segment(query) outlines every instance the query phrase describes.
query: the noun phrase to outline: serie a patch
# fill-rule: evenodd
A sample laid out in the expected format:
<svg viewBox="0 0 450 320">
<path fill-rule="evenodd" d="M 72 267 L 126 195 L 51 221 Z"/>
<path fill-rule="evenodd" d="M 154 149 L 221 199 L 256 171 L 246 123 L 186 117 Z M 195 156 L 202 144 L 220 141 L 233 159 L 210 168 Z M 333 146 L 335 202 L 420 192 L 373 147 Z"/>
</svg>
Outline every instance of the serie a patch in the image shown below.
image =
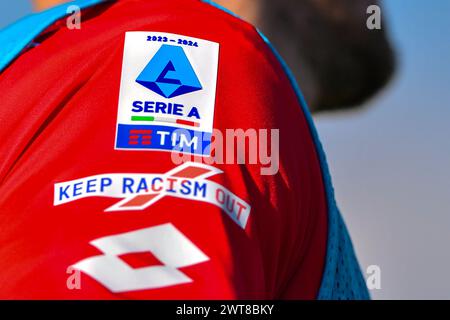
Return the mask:
<svg viewBox="0 0 450 320">
<path fill-rule="evenodd" d="M 155 32 L 126 32 L 125 40 L 116 130 L 115 149 L 124 150 L 149 150 L 172 151 L 209 156 L 213 125 L 219 50 L 219 43 L 175 34 Z"/>
</svg>

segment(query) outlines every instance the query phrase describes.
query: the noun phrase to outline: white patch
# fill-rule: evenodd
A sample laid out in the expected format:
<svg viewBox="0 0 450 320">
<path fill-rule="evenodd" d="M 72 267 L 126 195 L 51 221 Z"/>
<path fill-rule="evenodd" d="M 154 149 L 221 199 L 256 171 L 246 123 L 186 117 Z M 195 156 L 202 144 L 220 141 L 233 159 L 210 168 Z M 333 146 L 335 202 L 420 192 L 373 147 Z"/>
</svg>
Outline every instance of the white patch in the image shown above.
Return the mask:
<svg viewBox="0 0 450 320">
<path fill-rule="evenodd" d="M 165 197 L 171 197 L 208 203 L 216 206 L 228 215 L 236 224 L 245 230 L 251 211 L 251 206 L 245 201 L 224 186 L 208 179 L 213 176 L 223 174 L 221 170 L 211 166 L 192 162 L 187 162 L 167 172 L 154 174 L 142 173 L 116 173 L 102 174 L 64 182 L 56 183 L 54 187 L 54 206 L 57 206 L 91 197 L 107 197 L 120 199 L 121 200 L 104 210 L 108 212 L 144 210 Z"/>
<path fill-rule="evenodd" d="M 214 114 L 218 64 L 219 44 L 214 42 L 180 35 L 156 32 L 126 32 L 125 41 L 116 133 L 115 149 L 128 150 L 148 150 L 181 151 L 194 154 L 209 156 Z"/>
</svg>

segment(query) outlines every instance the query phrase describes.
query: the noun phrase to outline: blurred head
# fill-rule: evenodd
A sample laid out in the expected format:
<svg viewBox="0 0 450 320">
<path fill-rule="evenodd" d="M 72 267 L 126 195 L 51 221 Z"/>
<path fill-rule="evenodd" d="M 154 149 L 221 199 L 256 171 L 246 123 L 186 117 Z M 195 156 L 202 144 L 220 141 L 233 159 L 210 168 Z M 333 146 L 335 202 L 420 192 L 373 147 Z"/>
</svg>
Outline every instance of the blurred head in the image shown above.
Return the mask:
<svg viewBox="0 0 450 320">
<path fill-rule="evenodd" d="M 369 5 L 379 4 L 379 0 L 236 0 L 216 0 L 222 5 L 229 8 L 261 29 L 269 38 L 280 52 L 292 69 L 312 110 L 316 111 L 351 108 L 359 105 L 380 90 L 389 80 L 394 70 L 395 61 L 393 52 L 384 29 L 386 25 L 384 20 L 381 30 L 369 30 L 366 26 L 367 15 L 366 11 Z"/>
</svg>

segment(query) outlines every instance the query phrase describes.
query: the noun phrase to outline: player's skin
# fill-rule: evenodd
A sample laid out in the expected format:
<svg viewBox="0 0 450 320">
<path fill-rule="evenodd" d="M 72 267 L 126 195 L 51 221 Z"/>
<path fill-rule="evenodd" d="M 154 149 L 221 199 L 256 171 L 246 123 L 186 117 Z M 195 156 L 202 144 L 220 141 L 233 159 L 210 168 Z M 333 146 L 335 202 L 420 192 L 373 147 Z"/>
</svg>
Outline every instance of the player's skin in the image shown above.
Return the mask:
<svg viewBox="0 0 450 320">
<path fill-rule="evenodd" d="M 259 9 L 258 2 L 260 0 L 247 0 L 243 1 L 239 0 L 235 1 L 220 0 L 218 1 L 214 1 L 224 6 L 228 7 L 231 11 L 240 13 L 240 15 L 246 18 L 246 20 L 250 21 L 253 23 L 257 21 Z M 63 0 L 34 0 L 33 3 L 36 10 L 44 10 L 51 7 L 69 1 Z"/>
<path fill-rule="evenodd" d="M 380 0 L 361 0 L 356 2 L 347 0 L 241 0 L 216 0 L 215 2 L 229 9 L 259 28 L 268 36 L 292 69 L 312 112 L 333 109 L 343 109 L 360 105 L 386 84 L 394 71 L 395 63 L 393 51 L 385 33 L 385 26 L 380 30 L 367 30 L 366 25 L 366 10 L 369 5 L 378 4 Z M 42 10 L 67 1 L 61 0 L 34 0 L 34 5 L 37 10 Z"/>
<path fill-rule="evenodd" d="M 35 9 L 41 11 L 39 10 L 44 10 L 51 7 L 62 3 L 66 2 L 68 1 L 60 0 L 34 0 L 33 2 L 32 0 Z"/>
</svg>

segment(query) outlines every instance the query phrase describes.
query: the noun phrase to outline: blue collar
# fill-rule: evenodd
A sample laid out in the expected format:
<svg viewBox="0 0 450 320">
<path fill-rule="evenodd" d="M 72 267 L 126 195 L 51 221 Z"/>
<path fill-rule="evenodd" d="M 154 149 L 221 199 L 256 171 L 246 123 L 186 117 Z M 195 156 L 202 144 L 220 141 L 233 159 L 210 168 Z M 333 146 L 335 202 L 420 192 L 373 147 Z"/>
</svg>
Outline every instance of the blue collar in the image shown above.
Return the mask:
<svg viewBox="0 0 450 320">
<path fill-rule="evenodd" d="M 31 44 L 33 40 L 37 37 L 50 26 L 57 21 L 63 18 L 69 14 L 67 10 L 70 5 L 75 5 L 82 9 L 96 5 L 106 0 L 77 0 L 57 6 L 45 11 L 29 15 L 13 24 L 0 31 L 0 73 L 16 58 L 20 55 L 27 46 Z"/>
</svg>

